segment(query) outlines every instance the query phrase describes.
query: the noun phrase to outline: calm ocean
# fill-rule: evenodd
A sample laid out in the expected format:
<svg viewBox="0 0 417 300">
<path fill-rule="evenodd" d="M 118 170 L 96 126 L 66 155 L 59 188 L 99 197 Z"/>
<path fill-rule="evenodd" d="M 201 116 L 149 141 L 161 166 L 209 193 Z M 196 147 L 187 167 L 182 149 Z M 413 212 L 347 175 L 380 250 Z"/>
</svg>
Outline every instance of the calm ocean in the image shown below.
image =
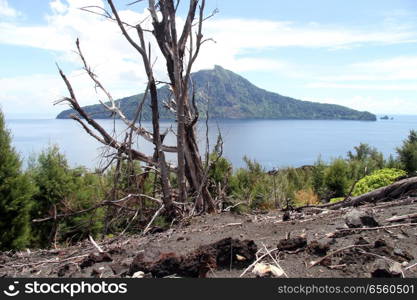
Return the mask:
<svg viewBox="0 0 417 300">
<path fill-rule="evenodd" d="M 386 155 L 395 154 L 395 149 L 407 136 L 410 129 L 417 129 L 417 116 L 394 116 L 394 120 L 371 122 L 349 121 L 316 121 L 282 120 L 232 120 L 212 121 L 209 126 L 211 144 L 215 143 L 218 126 L 222 133 L 224 141 L 224 156 L 231 160 L 235 168 L 243 165 L 242 157 L 245 155 L 258 161 L 268 169 L 286 166 L 299 166 L 313 164 L 319 155 L 325 160 L 341 156 L 345 157 L 347 152 L 360 143 L 367 143 L 375 147 Z M 5 121 L 12 134 L 14 147 L 26 160 L 32 153 L 38 153 L 50 145 L 55 144 L 65 153 L 71 165 L 76 166 L 83 165 L 93 169 L 101 163 L 100 157 L 105 149 L 88 135 L 83 130 L 77 123 L 71 120 L 51 120 L 10 119 Z M 116 124 L 115 134 L 124 136 L 122 123 L 120 121 L 103 120 L 99 121 L 105 128 L 112 130 Z M 141 151 L 151 154 L 153 147 L 148 143 L 138 139 L 138 146 Z M 205 127 L 200 123 L 199 134 L 201 141 L 201 150 L 204 150 L 204 137 Z M 174 140 L 172 135 L 167 138 L 166 144 L 173 144 Z M 166 122 L 161 125 L 166 128 L 171 124 Z M 151 123 L 144 123 L 145 127 L 150 127 Z M 173 159 L 172 154 L 169 158 Z"/>
</svg>

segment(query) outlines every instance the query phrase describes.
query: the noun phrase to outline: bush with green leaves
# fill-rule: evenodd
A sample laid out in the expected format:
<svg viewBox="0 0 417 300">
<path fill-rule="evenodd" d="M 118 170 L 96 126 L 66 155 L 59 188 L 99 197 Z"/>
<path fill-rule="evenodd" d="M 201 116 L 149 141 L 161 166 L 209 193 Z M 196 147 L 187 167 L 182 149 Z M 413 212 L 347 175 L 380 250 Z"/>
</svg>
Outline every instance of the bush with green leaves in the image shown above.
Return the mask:
<svg viewBox="0 0 417 300">
<path fill-rule="evenodd" d="M 385 168 L 387 169 L 383 169 L 373 172 L 372 174 L 365 177 L 358 181 L 352 193 L 353 196 L 358 196 L 370 192 L 374 190 L 382 187 L 387 186 L 393 183 L 399 178 L 406 175 L 405 171 L 397 169 L 391 169 Z"/>
<path fill-rule="evenodd" d="M 29 246 L 31 237 L 31 225 L 30 212 L 33 206 L 32 195 L 36 192 L 36 188 L 27 175 L 22 172 L 20 159 L 18 155 L 11 145 L 11 137 L 9 132 L 6 128 L 3 114 L 0 110 L 0 217 L 0 250 L 18 249 L 22 249 Z"/>
<path fill-rule="evenodd" d="M 90 173 L 86 168 L 77 168 L 71 170 L 74 189 L 65 199 L 64 207 L 60 207 L 61 213 L 68 213 L 87 210 L 93 207 L 103 200 L 105 196 L 105 187 L 103 182 L 103 178 L 96 174 Z M 90 235 L 94 237 L 100 236 L 103 232 L 105 209 L 103 206 L 87 213 L 83 213 L 78 215 L 63 219 L 59 224 L 59 229 L 58 231 L 60 240 L 65 241 L 77 242 L 86 238 Z"/>
<path fill-rule="evenodd" d="M 411 130 L 408 137 L 403 143 L 402 147 L 397 148 L 397 152 L 399 155 L 399 159 L 402 164 L 404 169 L 406 170 L 408 174 L 416 174 L 417 170 L 417 133 L 415 130 Z"/>
<path fill-rule="evenodd" d="M 212 195 L 217 196 L 217 188 L 219 185 L 223 188 L 227 188 L 226 192 L 230 193 L 229 180 L 233 173 L 233 168 L 231 163 L 227 159 L 223 157 L 219 157 L 218 153 L 212 153 L 210 156 L 210 168 L 208 172 L 209 183 L 210 191 Z"/>
<path fill-rule="evenodd" d="M 403 169 L 403 165 L 400 160 L 399 157 L 394 157 L 391 153 L 386 161 L 385 166 L 385 168 L 399 169 Z"/>
<path fill-rule="evenodd" d="M 339 158 L 332 161 L 331 165 L 326 169 L 325 176 L 325 181 L 326 187 L 333 197 L 341 197 L 345 195 L 347 191 L 350 181 L 348 176 L 349 172 L 348 173 L 349 168 L 348 163 L 343 159 Z"/>
<path fill-rule="evenodd" d="M 357 180 L 377 170 L 384 168 L 386 164 L 383 154 L 376 149 L 377 148 L 372 147 L 367 144 L 362 143 L 358 146 L 355 146 L 353 151 L 349 151 L 347 155 L 348 157 L 347 161 L 349 165 L 349 177 L 353 180 Z"/>
<path fill-rule="evenodd" d="M 311 178 L 312 170 L 308 168 L 282 168 L 272 172 L 267 172 L 260 164 L 245 157 L 246 168 L 241 168 L 237 170 L 230 180 L 230 186 L 231 196 L 238 201 L 246 200 L 249 208 L 254 209 L 268 210 L 277 207 L 284 207 L 288 204 L 295 205 L 297 192 L 311 190 Z"/>
<path fill-rule="evenodd" d="M 107 185 L 103 189 L 105 199 L 112 200 L 122 199 L 130 194 L 141 194 L 153 197 L 157 197 L 160 190 L 160 182 L 156 178 L 154 171 L 148 170 L 147 173 L 138 161 L 132 161 L 122 160 L 111 167 L 104 175 L 104 181 Z M 125 205 L 129 205 L 129 210 L 120 210 L 120 207 L 112 206 L 105 207 L 105 215 L 104 219 L 105 225 L 104 231 L 106 235 L 119 233 L 123 231 L 130 233 L 137 232 L 143 229 L 149 221 L 149 219 L 154 213 L 159 206 L 156 202 L 148 199 L 144 197 L 140 197 L 127 202 Z M 171 174 L 171 183 L 173 188 L 177 187 L 177 182 L 175 174 Z M 133 222 L 131 221 L 136 210 L 139 212 Z"/>
<path fill-rule="evenodd" d="M 90 208 L 102 200 L 104 196 L 103 191 L 103 186 L 98 175 L 90 173 L 84 168 L 71 169 L 68 165 L 67 161 L 64 155 L 60 153 L 58 146 L 51 146 L 30 163 L 29 172 L 35 183 L 38 188 L 38 192 L 33 196 L 34 204 L 32 210 L 32 217 L 36 219 L 48 217 L 53 217 L 55 213 L 64 215 Z M 102 209 L 98 209 L 87 213 L 80 214 L 70 217 L 61 219 L 56 222 L 52 220 L 35 224 L 33 227 L 32 241 L 34 246 L 39 247 L 48 247 L 54 239 L 58 239 L 58 241 L 68 240 L 77 241 L 89 235 L 96 235 L 101 231 L 102 225 Z"/>
<path fill-rule="evenodd" d="M 312 170 L 312 186 L 314 191 L 320 198 L 324 198 L 324 197 L 327 192 L 326 186 L 325 183 L 325 176 L 326 166 L 322 160 L 320 156 L 317 161 L 316 161 Z"/>
<path fill-rule="evenodd" d="M 273 191 L 271 179 L 264 169 L 259 163 L 244 156 L 244 160 L 246 164 L 246 168 L 239 168 L 236 172 L 230 179 L 230 191 L 232 199 L 237 199 L 245 201 L 249 207 L 253 208 L 268 209 L 273 208 L 274 205 L 272 191 Z"/>
</svg>

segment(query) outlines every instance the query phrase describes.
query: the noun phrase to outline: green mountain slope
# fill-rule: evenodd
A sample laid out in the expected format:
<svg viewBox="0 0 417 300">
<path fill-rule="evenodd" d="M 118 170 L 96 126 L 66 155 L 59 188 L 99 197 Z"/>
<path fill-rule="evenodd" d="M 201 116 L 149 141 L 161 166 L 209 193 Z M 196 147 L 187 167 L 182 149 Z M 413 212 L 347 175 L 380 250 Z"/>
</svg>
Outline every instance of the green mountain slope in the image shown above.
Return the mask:
<svg viewBox="0 0 417 300">
<path fill-rule="evenodd" d="M 209 99 L 209 112 L 211 118 L 234 119 L 287 119 L 330 120 L 359 120 L 376 121 L 376 116 L 368 112 L 361 112 L 338 105 L 317 103 L 298 100 L 261 89 L 252 84 L 244 78 L 217 65 L 213 70 L 204 70 L 194 73 L 192 77 L 196 92 L 196 102 L 200 112 L 203 116 L 207 106 L 207 99 Z M 138 103 L 143 95 L 135 95 L 118 100 L 117 103 L 126 116 L 133 119 Z M 85 107 L 86 112 L 97 119 L 104 119 L 111 118 L 110 113 L 106 111 L 102 105 L 98 104 Z M 151 119 L 150 101 L 148 98 L 145 103 L 142 117 L 145 121 Z M 173 119 L 173 114 L 160 104 L 160 119 Z M 169 96 L 169 89 L 165 86 L 159 89 L 160 100 L 167 100 Z M 65 119 L 75 112 L 71 110 L 65 110 L 58 115 L 57 119 Z"/>
</svg>

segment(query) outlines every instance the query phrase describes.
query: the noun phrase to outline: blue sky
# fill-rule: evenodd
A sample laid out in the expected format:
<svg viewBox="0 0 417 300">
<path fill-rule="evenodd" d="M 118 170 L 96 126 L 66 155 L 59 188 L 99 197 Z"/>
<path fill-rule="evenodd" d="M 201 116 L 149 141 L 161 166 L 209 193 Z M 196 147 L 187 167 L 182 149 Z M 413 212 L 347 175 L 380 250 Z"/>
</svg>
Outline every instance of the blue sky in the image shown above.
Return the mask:
<svg viewBox="0 0 417 300">
<path fill-rule="evenodd" d="M 214 39 L 216 43 L 206 44 L 194 70 L 210 68 L 217 64 L 243 75 L 259 87 L 298 99 L 339 104 L 380 114 L 417 114 L 417 0 L 314 0 L 265 0 L 261 1 L 239 0 L 208 0 L 207 13 L 218 7 L 219 13 L 205 24 L 205 35 Z M 77 91 L 80 102 L 84 105 L 97 103 L 102 95 L 97 95 L 92 84 L 81 70 L 79 61 L 73 51 L 75 38 L 79 37 L 85 54 L 95 71 L 115 97 L 127 96 L 142 92 L 145 79 L 138 56 L 123 39 L 115 25 L 97 16 L 79 10 L 81 6 L 94 5 L 103 6 L 105 1 L 94 0 L 0 0 L 0 104 L 7 117 L 53 117 L 66 106 L 52 106 L 52 102 L 66 95 L 66 90 L 56 71 L 55 61 L 61 66 L 69 76 Z M 147 16 L 144 4 L 126 6 L 127 0 L 115 0 L 123 18 L 133 24 Z M 155 68 L 159 78 L 164 79 L 163 64 L 160 58 Z"/>
</svg>

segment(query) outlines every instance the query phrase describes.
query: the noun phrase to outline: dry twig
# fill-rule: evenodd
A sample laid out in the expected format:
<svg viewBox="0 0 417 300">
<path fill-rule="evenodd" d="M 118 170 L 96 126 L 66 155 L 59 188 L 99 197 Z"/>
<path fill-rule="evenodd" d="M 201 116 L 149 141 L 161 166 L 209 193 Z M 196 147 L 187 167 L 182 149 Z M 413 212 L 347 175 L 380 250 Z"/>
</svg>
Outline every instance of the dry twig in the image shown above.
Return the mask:
<svg viewBox="0 0 417 300">
<path fill-rule="evenodd" d="M 269 255 L 273 252 L 277 251 L 278 249 L 279 248 L 275 248 L 271 250 L 269 250 L 269 253 L 266 253 L 261 256 L 255 260 L 252 264 L 245 269 L 239 277 L 241 278 L 242 277 L 251 269 L 259 262 L 264 258 Z"/>
<path fill-rule="evenodd" d="M 321 263 L 325 260 L 329 258 L 338 253 L 351 249 L 355 248 L 368 247 L 373 246 L 370 244 L 365 244 L 363 245 L 352 245 L 345 247 L 339 249 L 332 252 L 318 260 L 310 262 L 310 266 L 307 268 L 311 268 Z"/>
<path fill-rule="evenodd" d="M 341 229 L 334 232 L 326 235 L 327 237 L 331 237 L 337 234 L 338 233 L 344 232 L 359 231 L 368 231 L 381 230 L 385 230 L 394 228 L 407 227 L 417 226 L 417 223 L 405 223 L 407 224 L 403 224 L 384 226 L 377 227 L 361 228 L 357 228 Z"/>
<path fill-rule="evenodd" d="M 286 278 L 290 278 L 289 277 L 284 270 L 280 265 L 277 260 L 273 257 L 271 253 L 268 249 L 264 243 L 262 243 L 263 246 L 268 255 L 269 255 L 276 265 L 283 273 Z"/>
<path fill-rule="evenodd" d="M 93 246 L 101 253 L 103 253 L 104 252 L 102 248 L 97 244 L 91 235 L 89 235 L 89 239 Z"/>
<path fill-rule="evenodd" d="M 145 228 L 142 234 L 143 235 L 144 235 L 149 231 L 150 227 L 156 218 L 161 212 L 165 207 L 163 204 L 156 212 L 149 223 L 148 224 Z"/>
</svg>

